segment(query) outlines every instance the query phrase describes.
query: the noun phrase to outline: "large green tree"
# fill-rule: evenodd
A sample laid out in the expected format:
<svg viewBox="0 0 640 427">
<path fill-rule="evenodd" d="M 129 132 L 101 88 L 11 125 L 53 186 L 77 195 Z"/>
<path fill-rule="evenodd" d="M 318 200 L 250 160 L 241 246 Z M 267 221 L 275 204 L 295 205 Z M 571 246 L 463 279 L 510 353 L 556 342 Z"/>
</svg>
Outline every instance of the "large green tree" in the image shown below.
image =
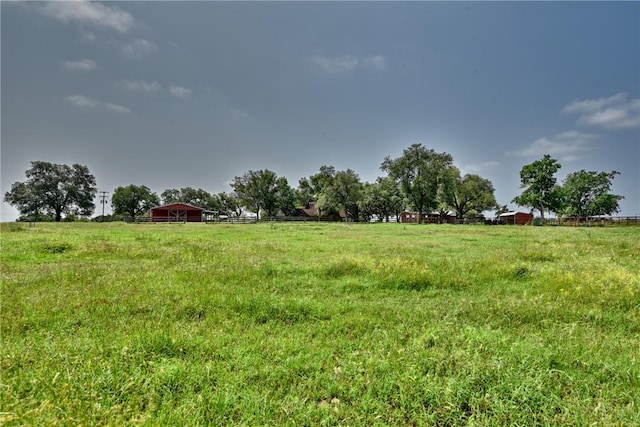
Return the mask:
<svg viewBox="0 0 640 427">
<path fill-rule="evenodd" d="M 319 168 L 319 172 L 309 177 L 309 181 L 311 185 L 312 190 L 316 197 L 319 197 L 322 192 L 331 185 L 332 185 L 335 179 L 336 173 L 337 173 L 334 166 L 323 165 Z"/>
<path fill-rule="evenodd" d="M 295 192 L 296 198 L 296 202 L 303 207 L 307 206 L 311 203 L 317 200 L 317 197 L 310 179 L 305 177 L 298 180 L 298 187 Z"/>
<path fill-rule="evenodd" d="M 97 190 L 95 177 L 91 174 L 86 166 L 75 164 L 71 166 L 63 164 L 55 164 L 43 161 L 31 161 L 31 168 L 25 172 L 27 181 L 13 183 L 11 190 L 4 195 L 4 201 L 16 207 L 22 215 L 28 216 L 51 215 L 55 221 L 61 221 L 63 214 L 67 215 L 90 216 L 95 210 L 94 198 Z"/>
<path fill-rule="evenodd" d="M 388 177 L 377 177 L 376 184 L 379 190 L 381 201 L 379 216 L 384 218 L 388 223 L 391 216 L 398 218 L 404 207 L 405 203 L 405 199 L 401 190 L 396 181 Z"/>
<path fill-rule="evenodd" d="M 331 184 L 326 187 L 323 191 L 326 198 L 325 200 L 327 204 L 335 208 L 342 208 L 345 213 L 345 221 L 353 220 L 357 221 L 359 216 L 358 213 L 359 208 L 358 204 L 362 194 L 362 184 L 357 173 L 350 169 L 344 171 L 340 171 L 335 174 L 335 178 Z"/>
<path fill-rule="evenodd" d="M 453 182 L 452 190 L 449 194 L 450 198 L 449 203 L 459 220 L 471 213 L 478 214 L 484 211 L 493 209 L 497 203 L 494 194 L 495 190 L 490 180 L 483 178 L 476 174 L 466 174 L 463 178 L 458 175 Z"/>
<path fill-rule="evenodd" d="M 161 193 L 162 204 L 184 203 L 188 204 L 206 209 L 212 209 L 214 201 L 211 194 L 205 190 L 201 189 L 195 189 L 191 187 L 186 187 L 179 190 L 175 189 L 167 189 Z"/>
<path fill-rule="evenodd" d="M 232 182 L 231 186 L 241 201 L 249 208 L 255 210 L 259 220 L 261 210 L 269 217 L 273 217 L 281 209 L 285 211 L 293 209 L 295 199 L 293 190 L 290 187 L 286 178 L 277 176 L 275 172 L 268 170 L 264 170 L 254 171 L 250 170 L 242 176 L 236 176 Z"/>
<path fill-rule="evenodd" d="M 375 183 L 364 183 L 360 205 L 360 212 L 366 222 L 376 217 L 379 222 L 385 221 L 389 223 L 389 218 L 393 215 L 398 215 L 402 211 L 404 200 L 403 196 L 396 182 L 388 177 L 378 177 Z"/>
<path fill-rule="evenodd" d="M 242 204 L 237 196 L 233 193 L 220 192 L 219 194 L 210 194 L 210 201 L 207 209 L 211 211 L 216 215 L 220 216 L 235 217 L 241 217 L 243 210 Z"/>
<path fill-rule="evenodd" d="M 438 181 L 438 187 L 436 195 L 437 206 L 437 210 L 439 214 L 441 223 L 446 221 L 446 218 L 454 208 L 454 204 L 456 184 L 460 179 L 460 172 L 458 168 L 452 165 L 443 170 Z"/>
<path fill-rule="evenodd" d="M 300 186 L 304 186 L 304 191 L 309 194 L 316 203 L 317 212 L 319 216 L 337 214 L 339 210 L 338 203 L 330 197 L 329 190 L 335 181 L 336 173 L 337 173 L 334 166 L 322 165 L 316 174 L 312 175 L 307 179 L 300 180 L 299 182 Z"/>
<path fill-rule="evenodd" d="M 219 212 L 222 215 L 234 216 L 239 217 L 243 214 L 243 208 L 242 203 L 240 199 L 236 193 L 231 193 L 221 192 L 217 194 L 217 199 L 220 205 Z"/>
<path fill-rule="evenodd" d="M 403 193 L 419 215 L 419 223 L 423 222 L 423 214 L 438 207 L 438 187 L 446 170 L 452 166 L 453 162 L 452 156 L 446 153 L 438 153 L 419 144 L 414 144 L 403 151 L 403 155 L 394 159 L 386 157 L 381 165 L 381 170 L 387 172 L 392 179 L 398 182 Z"/>
<path fill-rule="evenodd" d="M 182 202 L 182 195 L 181 190 L 173 188 L 171 189 L 165 189 L 160 195 L 161 201 L 163 205 L 178 203 Z"/>
<path fill-rule="evenodd" d="M 114 191 L 111 200 L 113 210 L 115 215 L 122 215 L 134 218 L 143 214 L 153 207 L 159 205 L 160 201 L 159 197 L 146 186 L 142 185 L 130 185 L 123 187 L 117 187 Z"/>
<path fill-rule="evenodd" d="M 550 212 L 558 212 L 562 206 L 562 195 L 554 174 L 562 167 L 557 160 L 552 158 L 549 154 L 545 154 L 542 159 L 536 161 L 523 167 L 520 172 L 521 186 L 524 190 L 521 194 L 513 199 L 512 202 L 518 205 L 532 208 L 539 211 L 543 220 L 545 211 Z"/>
<path fill-rule="evenodd" d="M 611 215 L 619 212 L 619 201 L 623 199 L 623 196 L 610 194 L 613 178 L 620 173 L 615 171 L 609 172 L 611 173 L 581 170 L 569 174 L 565 179 L 562 188 L 563 201 L 564 205 L 563 214 L 565 215 L 581 217 L 605 215 Z"/>
</svg>

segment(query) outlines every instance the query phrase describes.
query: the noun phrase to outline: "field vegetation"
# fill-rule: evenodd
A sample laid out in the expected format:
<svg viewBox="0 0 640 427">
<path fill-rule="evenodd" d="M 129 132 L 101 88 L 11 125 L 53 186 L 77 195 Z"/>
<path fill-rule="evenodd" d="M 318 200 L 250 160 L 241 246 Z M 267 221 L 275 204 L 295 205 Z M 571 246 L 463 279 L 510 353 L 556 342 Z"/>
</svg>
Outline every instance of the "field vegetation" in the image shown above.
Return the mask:
<svg viewBox="0 0 640 427">
<path fill-rule="evenodd" d="M 416 425 L 640 425 L 640 227 L 593 228 L 315 223 L 237 225 L 227 224 L 183 224 L 65 223 L 61 224 L 2 224 L 0 424 L 7 425 Z"/>
</svg>

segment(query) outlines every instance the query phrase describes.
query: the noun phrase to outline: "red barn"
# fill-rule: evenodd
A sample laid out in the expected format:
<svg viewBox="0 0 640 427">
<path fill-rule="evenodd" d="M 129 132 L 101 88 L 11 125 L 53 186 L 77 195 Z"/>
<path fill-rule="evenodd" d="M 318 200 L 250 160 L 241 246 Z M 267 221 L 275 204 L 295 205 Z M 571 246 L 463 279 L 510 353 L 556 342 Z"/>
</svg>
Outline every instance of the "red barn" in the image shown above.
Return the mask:
<svg viewBox="0 0 640 427">
<path fill-rule="evenodd" d="M 179 203 L 178 203 L 155 207 L 149 210 L 148 215 L 149 221 L 154 222 L 202 222 L 204 209 L 187 204 Z"/>
<path fill-rule="evenodd" d="M 533 214 L 529 213 L 519 212 L 507 212 L 499 215 L 499 222 L 504 224 L 515 225 L 525 225 L 532 222 L 534 218 Z"/>
</svg>

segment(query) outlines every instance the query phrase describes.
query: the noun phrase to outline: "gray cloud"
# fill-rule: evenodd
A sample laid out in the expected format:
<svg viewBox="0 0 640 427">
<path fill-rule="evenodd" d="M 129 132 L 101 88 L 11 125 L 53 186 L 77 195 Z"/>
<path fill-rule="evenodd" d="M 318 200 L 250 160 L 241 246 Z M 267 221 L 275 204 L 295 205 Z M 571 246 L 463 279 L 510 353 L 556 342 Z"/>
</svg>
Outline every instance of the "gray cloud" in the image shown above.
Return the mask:
<svg viewBox="0 0 640 427">
<path fill-rule="evenodd" d="M 583 153 L 593 149 L 592 141 L 599 136 L 595 134 L 584 133 L 573 130 L 558 134 L 553 138 L 542 137 L 532 142 L 529 146 L 517 151 L 507 153 L 508 155 L 527 156 L 541 156 L 545 154 L 560 157 L 560 160 L 567 161 L 572 161 L 578 159 Z"/>
<path fill-rule="evenodd" d="M 98 68 L 96 62 L 92 60 L 86 59 L 75 61 L 64 61 L 64 67 L 69 70 L 78 71 L 88 71 L 93 70 Z"/>
<path fill-rule="evenodd" d="M 158 50 L 158 48 L 156 44 L 148 40 L 142 39 L 137 39 L 132 42 L 126 44 L 122 47 L 122 51 L 125 56 L 129 58 L 138 59 L 151 54 Z"/>
<path fill-rule="evenodd" d="M 103 104 L 106 110 L 119 113 L 131 113 L 131 110 L 126 107 L 120 105 L 108 103 Z"/>
<path fill-rule="evenodd" d="M 313 58 L 313 62 L 326 72 L 334 74 L 353 70 L 358 66 L 359 60 L 355 57 L 351 55 L 342 55 L 344 56 L 335 57 L 317 56 Z"/>
<path fill-rule="evenodd" d="M 607 98 L 603 98 L 582 100 L 577 100 L 565 106 L 561 111 L 565 114 L 580 114 L 578 122 L 585 125 L 596 126 L 611 130 L 623 129 L 640 127 L 640 99 L 634 99 L 628 100 L 628 95 L 622 92 Z"/>
<path fill-rule="evenodd" d="M 96 108 L 100 103 L 92 98 L 86 97 L 82 95 L 76 95 L 65 98 L 70 102 L 76 106 L 82 108 Z"/>
<path fill-rule="evenodd" d="M 159 92 L 163 91 L 163 87 L 155 81 L 149 82 L 142 80 L 124 80 L 119 82 L 118 81 L 118 86 L 123 87 L 131 91 L 139 91 L 148 93 Z"/>
<path fill-rule="evenodd" d="M 186 88 L 179 86 L 170 86 L 169 91 L 170 93 L 176 97 L 181 98 L 185 98 L 191 95 L 192 91 L 191 89 Z"/>
<path fill-rule="evenodd" d="M 129 13 L 114 6 L 106 6 L 100 3 L 81 0 L 77 1 L 48 1 L 38 8 L 42 13 L 63 23 L 73 22 L 82 26 L 88 26 L 93 28 L 111 30 L 122 33 L 126 32 L 132 28 L 134 24 L 134 19 Z"/>
<path fill-rule="evenodd" d="M 236 108 L 232 108 L 228 111 L 231 116 L 233 120 L 241 120 L 249 117 L 248 113 L 240 109 Z"/>
<path fill-rule="evenodd" d="M 626 101 L 626 94 L 622 93 L 618 93 L 608 98 L 604 98 L 581 100 L 575 100 L 563 107 L 562 112 L 567 114 L 582 113 L 591 113 L 599 110 L 608 105 L 621 103 Z"/>
<path fill-rule="evenodd" d="M 462 171 L 466 173 L 478 173 L 482 172 L 486 170 L 495 168 L 501 164 L 500 162 L 496 161 L 488 161 L 479 163 L 472 164 L 468 164 L 461 167 Z"/>
<path fill-rule="evenodd" d="M 143 92 L 148 94 L 155 93 L 165 93 L 165 87 L 155 81 L 150 82 L 143 80 L 123 80 L 115 84 L 130 91 L 137 92 Z M 176 85 L 170 85 L 166 91 L 174 97 L 183 99 L 189 97 L 192 93 L 191 89 Z"/>
<path fill-rule="evenodd" d="M 349 54 L 335 57 L 319 56 L 312 57 L 312 62 L 321 69 L 326 72 L 332 74 L 338 74 L 353 71 L 360 67 L 364 67 L 377 70 L 383 70 L 387 68 L 386 58 L 382 55 L 372 55 L 365 57 L 360 57 Z"/>
<path fill-rule="evenodd" d="M 370 56 L 365 59 L 364 62 L 365 65 L 374 69 L 383 70 L 387 68 L 386 58 L 384 56 L 380 55 L 373 55 L 375 56 Z"/>
<path fill-rule="evenodd" d="M 124 113 L 131 113 L 130 109 L 121 105 L 114 104 L 110 103 L 105 103 L 101 101 L 82 95 L 74 95 L 66 98 L 68 102 L 79 108 L 92 109 L 103 109 L 111 112 Z"/>
</svg>

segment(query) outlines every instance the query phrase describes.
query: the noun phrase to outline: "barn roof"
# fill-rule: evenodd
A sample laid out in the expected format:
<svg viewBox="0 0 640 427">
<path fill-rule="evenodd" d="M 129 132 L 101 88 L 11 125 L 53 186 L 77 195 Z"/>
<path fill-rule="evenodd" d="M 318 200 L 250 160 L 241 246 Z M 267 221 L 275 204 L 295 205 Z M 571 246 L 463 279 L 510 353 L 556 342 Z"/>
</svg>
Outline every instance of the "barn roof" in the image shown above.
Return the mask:
<svg viewBox="0 0 640 427">
<path fill-rule="evenodd" d="M 204 211 L 204 209 L 199 207 L 184 203 L 172 203 L 174 204 L 170 204 L 159 206 L 157 206 L 150 209 L 153 210 L 157 210 L 161 209 L 163 210 L 168 209 L 172 209 L 193 210 Z"/>
<path fill-rule="evenodd" d="M 506 212 L 499 215 L 499 217 L 514 216 L 519 214 L 520 215 L 533 215 L 527 212 L 517 212 L 513 211 L 511 212 Z"/>
</svg>

